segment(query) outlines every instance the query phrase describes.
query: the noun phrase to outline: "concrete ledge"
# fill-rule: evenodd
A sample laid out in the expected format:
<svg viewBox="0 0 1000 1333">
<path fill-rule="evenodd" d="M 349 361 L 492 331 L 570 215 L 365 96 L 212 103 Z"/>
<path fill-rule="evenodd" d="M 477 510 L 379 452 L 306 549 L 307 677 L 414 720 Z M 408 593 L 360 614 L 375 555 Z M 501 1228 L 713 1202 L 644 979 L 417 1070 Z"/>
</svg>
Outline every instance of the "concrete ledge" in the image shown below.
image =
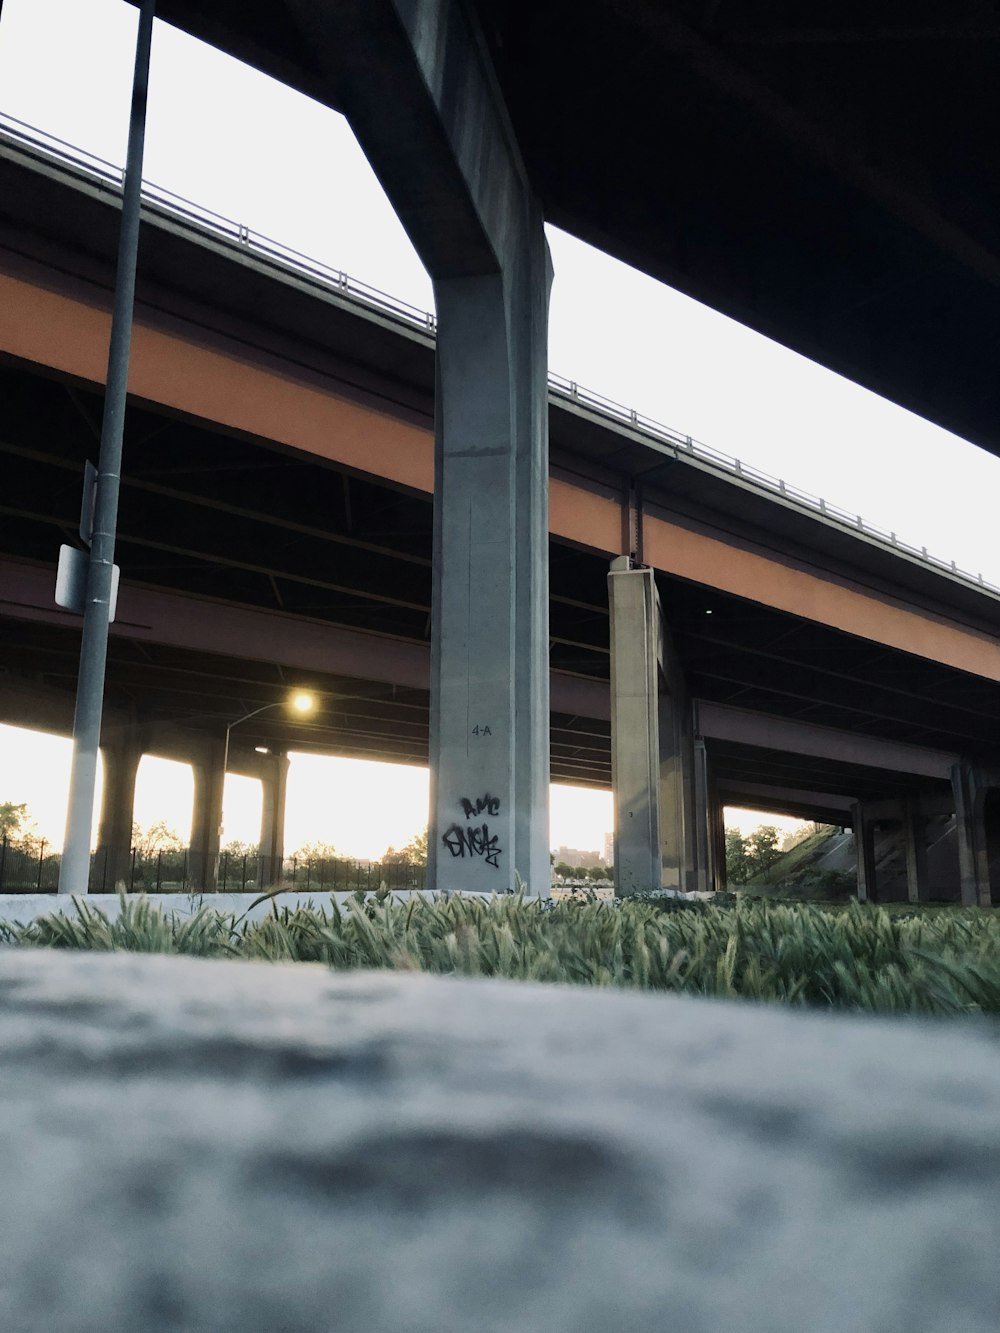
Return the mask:
<svg viewBox="0 0 1000 1333">
<path fill-rule="evenodd" d="M 203 905 L 251 921 L 259 920 L 274 911 L 270 900 L 251 908 L 261 894 L 257 891 L 252 893 L 145 894 L 146 901 L 177 917 L 190 916 Z M 0 894 L 0 921 L 25 925 L 54 911 L 76 916 L 75 900 L 72 895 L 46 894 Z M 354 895 L 350 892 L 313 890 L 284 892 L 274 900 L 279 908 L 313 905 L 328 908 L 332 897 L 341 905 Z M 110 920 L 116 920 L 120 912 L 120 898 L 114 894 L 89 894 L 79 898 L 80 903 L 99 908 Z M 659 895 L 694 901 L 711 901 L 715 894 L 708 892 L 681 893 L 675 890 L 662 890 Z M 574 891 L 588 893 L 592 886 L 582 885 L 565 887 L 553 886 L 551 897 L 556 900 L 574 897 Z M 392 890 L 392 897 L 401 901 L 414 897 L 434 897 L 432 890 Z M 613 890 L 603 886 L 596 891 L 595 896 L 607 900 L 613 899 Z M 462 896 L 489 898 L 487 894 L 473 892 Z M 139 900 L 142 894 L 128 894 L 127 901 Z"/>
<path fill-rule="evenodd" d="M 251 905 L 260 897 L 260 891 L 249 893 L 180 894 L 129 894 L 126 901 L 136 901 L 144 896 L 146 901 L 159 907 L 166 913 L 181 917 L 190 916 L 202 906 L 250 920 L 259 920 L 273 911 L 271 899 L 251 909 Z M 42 916 L 57 912 L 76 916 L 75 896 L 54 894 L 0 894 L 0 922 L 26 924 Z M 274 900 L 280 908 L 312 904 L 329 908 L 331 897 L 341 904 L 353 896 L 351 892 L 311 890 L 282 893 Z M 78 902 L 100 909 L 109 919 L 116 920 L 120 912 L 120 898 L 114 894 L 90 894 L 79 897 Z M 414 897 L 434 896 L 425 891 L 413 890 L 393 891 L 393 897 L 404 900 Z"/>
<path fill-rule="evenodd" d="M 1000 1069 L 994 1025 L 835 1016 L 667 996 L 385 973 L 334 974 L 321 967 L 0 948 L 0 1255 L 0 1328 L 20 1333 L 313 1330 L 352 1333 L 729 1333 L 995 1333 L 1000 1299 L 996 1241 L 1000 1228 Z"/>
</svg>

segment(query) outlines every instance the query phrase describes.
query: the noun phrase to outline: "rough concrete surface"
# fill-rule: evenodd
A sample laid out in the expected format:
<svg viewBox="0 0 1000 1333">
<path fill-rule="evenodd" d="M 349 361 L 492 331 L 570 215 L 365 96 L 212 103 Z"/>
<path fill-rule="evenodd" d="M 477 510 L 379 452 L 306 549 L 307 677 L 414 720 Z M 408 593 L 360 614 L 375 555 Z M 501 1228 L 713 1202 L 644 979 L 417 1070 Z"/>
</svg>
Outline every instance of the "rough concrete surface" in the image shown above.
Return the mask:
<svg viewBox="0 0 1000 1333">
<path fill-rule="evenodd" d="M 390 1333 L 526 1330 L 536 1333 L 849 1333 L 994 1332 L 1000 1321 L 1000 1050 L 992 1026 L 815 1015 L 715 1001 L 383 973 L 333 974 L 320 967 L 5 949 L 0 957 L 0 1327 L 7 1333 L 321 1330 Z"/>
</svg>

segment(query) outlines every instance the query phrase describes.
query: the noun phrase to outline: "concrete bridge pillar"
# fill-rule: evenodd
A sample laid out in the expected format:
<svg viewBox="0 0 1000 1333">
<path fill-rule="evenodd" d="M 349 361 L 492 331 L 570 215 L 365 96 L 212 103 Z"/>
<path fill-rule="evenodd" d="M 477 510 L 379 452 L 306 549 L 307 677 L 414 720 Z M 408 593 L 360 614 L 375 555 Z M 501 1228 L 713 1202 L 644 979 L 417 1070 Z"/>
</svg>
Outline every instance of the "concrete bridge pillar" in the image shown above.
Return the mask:
<svg viewBox="0 0 1000 1333">
<path fill-rule="evenodd" d="M 519 873 L 533 894 L 549 893 L 548 786 L 549 782 L 547 321 L 551 269 L 541 210 L 525 171 L 474 10 L 459 0 L 340 0 L 333 7 L 310 0 L 289 0 L 287 7 L 331 82 L 354 131 L 434 283 L 437 310 L 435 516 L 431 650 L 429 883 L 439 890 L 509 890 Z"/>
<path fill-rule="evenodd" d="M 281 879 L 284 856 L 284 835 L 287 783 L 289 760 L 287 754 L 278 753 L 269 757 L 261 772 L 262 794 L 262 810 L 258 865 L 258 887 L 265 888 L 278 884 Z"/>
<path fill-rule="evenodd" d="M 193 813 L 188 865 L 188 876 L 191 888 L 215 893 L 218 883 L 218 868 L 225 774 L 224 763 L 224 742 L 220 739 L 207 742 L 201 755 L 193 762 L 194 784 Z"/>
<path fill-rule="evenodd" d="M 925 834 L 926 819 L 920 814 L 918 802 L 909 797 L 902 802 L 902 834 L 906 874 L 908 902 L 915 903 L 926 901 L 928 896 L 928 879 Z"/>
<path fill-rule="evenodd" d="M 134 730 L 128 729 L 117 734 L 101 747 L 104 771 L 104 782 L 98 829 L 98 840 L 89 891 L 114 893 L 120 881 L 128 887 L 130 881 L 133 814 L 137 770 L 142 754 L 142 746 Z"/>
<path fill-rule="evenodd" d="M 648 568 L 633 568 L 629 556 L 613 559 L 608 577 L 610 621 L 612 778 L 615 806 L 615 889 L 618 896 L 663 887 L 686 890 L 694 869 L 691 834 L 694 754 L 683 675 L 665 632 L 654 572 Z"/>
<path fill-rule="evenodd" d="M 729 888 L 729 878 L 725 864 L 725 806 L 714 783 L 709 781 L 708 796 L 708 840 L 710 845 L 708 887 L 717 893 Z"/>
<path fill-rule="evenodd" d="M 877 900 L 877 882 L 874 849 L 874 823 L 868 815 L 863 802 L 858 802 L 852 808 L 852 813 L 856 855 L 857 895 L 860 902 L 873 902 Z"/>
<path fill-rule="evenodd" d="M 613 560 L 608 578 L 610 619 L 612 779 L 615 827 L 614 861 L 615 889 L 618 896 L 661 888 L 663 880 L 660 795 L 660 708 L 659 695 L 661 615 L 653 570 L 632 568 L 628 556 Z"/>
<path fill-rule="evenodd" d="M 985 807 L 988 788 L 973 765 L 963 761 L 950 770 L 956 817 L 962 904 L 966 906 L 990 906 L 992 901 Z"/>
<path fill-rule="evenodd" d="M 713 790 L 709 807 L 710 815 L 710 832 L 712 845 L 711 866 L 711 888 L 716 891 L 725 890 L 728 886 L 725 845 L 724 805 L 717 794 Z"/>
<path fill-rule="evenodd" d="M 714 866 L 715 854 L 715 841 L 711 826 L 711 793 L 707 753 L 704 739 L 698 738 L 694 740 L 693 757 L 693 782 L 694 800 L 692 837 L 695 869 L 695 886 L 698 891 L 707 892 L 715 888 Z"/>
<path fill-rule="evenodd" d="M 513 889 L 517 871 L 533 893 L 548 894 L 550 882 L 548 843 L 548 648 L 547 557 L 546 438 L 540 407 L 545 395 L 544 345 L 549 279 L 542 234 L 524 238 L 523 254 L 511 260 L 512 274 L 450 279 L 435 283 L 439 320 L 431 708 L 430 725 L 432 864 L 429 881 L 439 889 Z"/>
</svg>

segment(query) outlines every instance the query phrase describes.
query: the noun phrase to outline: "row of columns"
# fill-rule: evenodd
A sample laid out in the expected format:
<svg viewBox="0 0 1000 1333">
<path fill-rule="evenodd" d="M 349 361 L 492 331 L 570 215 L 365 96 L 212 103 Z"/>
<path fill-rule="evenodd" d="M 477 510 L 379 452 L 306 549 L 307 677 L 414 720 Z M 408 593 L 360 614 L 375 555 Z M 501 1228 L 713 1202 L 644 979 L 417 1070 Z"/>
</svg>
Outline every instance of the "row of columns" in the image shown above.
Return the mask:
<svg viewBox="0 0 1000 1333">
<path fill-rule="evenodd" d="M 144 750 L 139 730 L 132 726 L 106 739 L 102 747 L 105 780 L 98 829 L 98 842 L 92 879 L 94 887 L 112 891 L 118 883 L 128 884 L 130 876 L 133 816 L 137 770 Z M 191 887 L 208 892 L 217 890 L 225 774 L 223 742 L 212 739 L 201 746 L 198 754 L 190 757 L 194 776 L 193 816 L 188 857 L 188 876 Z M 278 882 L 282 871 L 288 764 L 287 754 L 256 755 L 234 767 L 262 781 L 262 810 L 258 864 L 258 886 L 265 887 Z"/>
<path fill-rule="evenodd" d="M 998 784 L 992 777 L 968 762 L 960 762 L 951 769 L 951 798 L 924 800 L 910 798 L 899 801 L 861 802 L 853 807 L 853 826 L 857 856 L 857 876 L 858 896 L 861 901 L 876 901 L 878 896 L 875 856 L 875 831 L 887 823 L 897 831 L 904 862 L 908 901 L 915 903 L 926 901 L 930 895 L 926 838 L 927 821 L 931 816 L 954 812 L 961 902 L 967 906 L 990 906 L 993 900 L 990 866 L 992 844 L 1000 851 L 1000 828 L 986 801 L 990 792 L 997 790 Z"/>
<path fill-rule="evenodd" d="M 662 610 L 653 570 L 636 563 L 631 556 L 613 559 L 608 577 L 610 619 L 612 771 L 615 808 L 615 893 L 625 895 L 654 888 L 712 890 L 726 887 L 724 804 L 713 784 L 704 741 L 693 732 L 693 710 Z M 929 895 L 925 823 L 931 814 L 955 813 L 962 904 L 991 905 L 990 860 L 1000 857 L 1000 797 L 996 817 L 991 819 L 986 797 L 1000 782 L 967 762 L 958 762 L 951 771 L 952 797 L 857 803 L 853 808 L 859 900 L 874 901 L 877 896 L 874 832 L 878 824 L 891 821 L 901 840 L 909 901 L 925 901 Z"/>
<path fill-rule="evenodd" d="M 316 75 L 334 87 L 356 135 L 433 280 L 438 314 L 430 729 L 431 789 L 429 875 L 439 889 L 511 890 L 522 880 L 540 894 L 548 889 L 548 417 L 546 359 L 548 302 L 552 274 L 540 207 L 523 164 L 473 10 L 457 0 L 346 0 L 334 7 L 289 0 L 291 14 L 316 63 Z M 612 737 L 616 819 L 616 891 L 622 893 L 662 885 L 679 889 L 720 887 L 726 878 L 723 815 L 662 616 L 652 573 L 624 558 L 612 567 Z M 121 849 L 128 846 L 138 751 L 129 741 L 106 751 L 109 778 L 101 820 L 100 843 L 115 880 L 121 877 Z M 988 848 L 982 816 L 983 792 L 964 768 L 955 781 L 964 900 L 988 900 Z M 192 856 L 202 887 L 215 887 L 225 764 L 213 758 L 197 764 Z M 273 876 L 280 856 L 284 771 L 266 779 L 261 838 L 265 879 Z M 874 892 L 874 867 L 863 810 L 859 815 L 859 890 Z M 921 853 L 909 814 L 907 872 L 919 894 Z"/>
</svg>

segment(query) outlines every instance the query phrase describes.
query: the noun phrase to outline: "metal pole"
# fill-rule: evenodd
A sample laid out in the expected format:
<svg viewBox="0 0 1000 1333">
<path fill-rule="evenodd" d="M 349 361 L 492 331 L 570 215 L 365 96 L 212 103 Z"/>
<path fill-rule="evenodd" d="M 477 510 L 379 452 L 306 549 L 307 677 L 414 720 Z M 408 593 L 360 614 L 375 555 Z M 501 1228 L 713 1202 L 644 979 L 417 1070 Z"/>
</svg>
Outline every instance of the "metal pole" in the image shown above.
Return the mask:
<svg viewBox="0 0 1000 1333">
<path fill-rule="evenodd" d="M 269 709 L 282 706 L 281 701 L 264 705 L 227 724 L 225 731 L 222 773 L 223 789 L 223 800 L 226 774 L 228 769 L 228 761 L 230 746 L 230 735 L 233 728 Z M 221 808 L 220 811 L 220 822 L 218 831 L 221 851 L 221 842 L 224 826 Z"/>
<path fill-rule="evenodd" d="M 222 770 L 222 792 L 220 798 L 220 819 L 218 831 L 219 845 L 219 852 L 221 852 L 221 844 L 224 826 L 224 790 L 227 771 L 230 743 L 230 735 L 232 727 L 247 719 L 242 718 L 226 725 L 225 734 Z M 218 860 L 216 856 L 216 869 L 218 865 Z"/>
<path fill-rule="evenodd" d="M 138 27 L 113 310 L 90 556 L 89 561 L 74 727 L 74 745 L 66 832 L 58 886 L 60 894 L 88 892 L 93 809 L 106 669 L 108 631 L 121 470 L 123 432 L 133 317 L 149 65 L 155 0 L 142 0 Z"/>
</svg>

